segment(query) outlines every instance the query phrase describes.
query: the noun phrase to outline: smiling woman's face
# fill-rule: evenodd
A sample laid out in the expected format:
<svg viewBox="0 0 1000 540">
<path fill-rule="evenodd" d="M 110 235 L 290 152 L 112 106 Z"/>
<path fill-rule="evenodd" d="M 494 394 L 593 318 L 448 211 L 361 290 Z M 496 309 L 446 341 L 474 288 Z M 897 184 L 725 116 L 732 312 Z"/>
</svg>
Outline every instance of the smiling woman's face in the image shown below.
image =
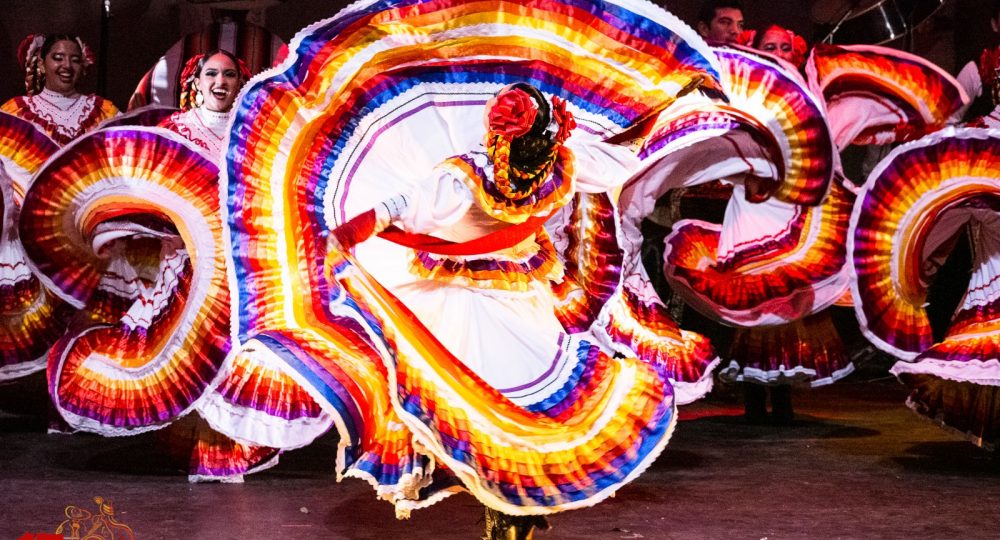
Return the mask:
<svg viewBox="0 0 1000 540">
<path fill-rule="evenodd" d="M 84 66 L 82 52 L 76 41 L 61 40 L 54 43 L 42 61 L 45 72 L 45 87 L 49 90 L 65 95 L 75 94 L 77 83 L 82 75 Z"/>
<path fill-rule="evenodd" d="M 197 78 L 196 85 L 203 98 L 203 105 L 207 110 L 219 112 L 229 111 L 235 99 L 238 90 L 239 78 L 238 68 L 230 58 L 223 54 L 216 54 L 206 60 Z"/>
<path fill-rule="evenodd" d="M 770 30 L 766 32 L 761 40 L 759 50 L 772 54 L 786 61 L 792 61 L 793 55 L 793 47 L 791 37 L 788 32 L 780 30 Z"/>
</svg>

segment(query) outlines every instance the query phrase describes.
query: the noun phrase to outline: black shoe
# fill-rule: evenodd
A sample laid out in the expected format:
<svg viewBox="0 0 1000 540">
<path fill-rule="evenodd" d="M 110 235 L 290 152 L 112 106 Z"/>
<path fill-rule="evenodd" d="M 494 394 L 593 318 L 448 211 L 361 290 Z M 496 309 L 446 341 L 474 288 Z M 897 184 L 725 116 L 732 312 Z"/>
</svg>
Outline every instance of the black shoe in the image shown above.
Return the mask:
<svg viewBox="0 0 1000 540">
<path fill-rule="evenodd" d="M 779 385 L 771 387 L 771 398 L 772 414 L 771 412 L 772 421 L 777 425 L 791 425 L 794 420 L 794 412 L 792 407 L 791 392 L 791 385 Z"/>
<path fill-rule="evenodd" d="M 751 424 L 766 424 L 768 419 L 766 407 L 766 387 L 755 383 L 743 382 L 744 394 L 745 420 Z"/>
</svg>

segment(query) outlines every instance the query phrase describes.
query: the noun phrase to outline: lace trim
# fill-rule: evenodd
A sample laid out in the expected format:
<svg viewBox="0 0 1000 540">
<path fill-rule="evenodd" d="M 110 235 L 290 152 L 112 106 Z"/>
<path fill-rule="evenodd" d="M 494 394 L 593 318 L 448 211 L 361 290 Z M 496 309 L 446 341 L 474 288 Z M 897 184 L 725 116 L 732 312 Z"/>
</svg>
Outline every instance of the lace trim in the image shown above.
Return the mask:
<svg viewBox="0 0 1000 540">
<path fill-rule="evenodd" d="M 225 126 L 231 116 L 229 112 L 221 113 L 198 109 L 174 113 L 168 119 L 161 123 L 160 127 L 170 130 L 193 142 L 200 147 L 206 149 L 213 156 L 217 157 L 222 155 L 222 144 L 226 133 Z"/>
<path fill-rule="evenodd" d="M 94 128 L 103 121 L 115 115 L 117 111 L 111 103 L 95 95 L 77 95 L 71 98 L 44 89 L 40 94 L 17 97 L 5 104 L 3 110 L 39 125 L 57 144 L 64 145 L 82 134 Z"/>
</svg>

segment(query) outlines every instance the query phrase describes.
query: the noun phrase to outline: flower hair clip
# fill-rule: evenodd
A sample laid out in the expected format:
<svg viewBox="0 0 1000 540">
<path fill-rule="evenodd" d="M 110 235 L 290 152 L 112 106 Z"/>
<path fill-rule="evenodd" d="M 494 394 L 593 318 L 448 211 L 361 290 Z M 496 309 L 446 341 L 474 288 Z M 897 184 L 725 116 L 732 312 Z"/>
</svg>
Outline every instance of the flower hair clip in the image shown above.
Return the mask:
<svg viewBox="0 0 1000 540">
<path fill-rule="evenodd" d="M 18 47 L 17 54 L 18 60 L 21 65 L 22 69 L 26 69 L 31 62 L 33 57 L 38 55 L 45 38 L 44 34 L 28 34 L 20 43 Z"/>
<path fill-rule="evenodd" d="M 808 45 L 803 37 L 790 30 L 787 30 L 791 39 L 792 45 L 792 63 L 797 66 L 800 66 L 805 60 L 808 50 Z"/>
<path fill-rule="evenodd" d="M 538 107 L 533 98 L 523 90 L 515 88 L 500 93 L 495 97 L 495 101 L 488 114 L 488 121 L 490 131 L 512 139 L 526 134 L 530 131 L 538 112 Z"/>
<path fill-rule="evenodd" d="M 81 38 L 77 37 L 75 40 L 81 50 L 83 63 L 84 68 L 88 68 L 96 62 L 96 56 L 91 48 L 83 42 Z"/>
<path fill-rule="evenodd" d="M 571 132 L 576 126 L 574 115 L 567 109 L 567 101 L 553 95 L 551 108 L 553 120 L 559 125 L 554 137 L 554 142 L 561 144 L 569 137 Z"/>
</svg>

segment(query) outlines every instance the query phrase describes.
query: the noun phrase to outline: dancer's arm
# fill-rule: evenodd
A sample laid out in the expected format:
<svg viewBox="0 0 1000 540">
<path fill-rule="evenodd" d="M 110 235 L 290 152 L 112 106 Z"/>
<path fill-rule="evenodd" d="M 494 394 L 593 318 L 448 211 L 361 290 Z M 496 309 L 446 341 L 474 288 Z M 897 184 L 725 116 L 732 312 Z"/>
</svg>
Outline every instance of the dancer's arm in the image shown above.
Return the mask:
<svg viewBox="0 0 1000 540">
<path fill-rule="evenodd" d="M 372 209 L 353 218 L 332 230 L 328 238 L 328 249 L 348 250 L 382 231 L 392 223 L 395 223 L 407 232 L 425 234 L 451 226 L 465 215 L 472 203 L 472 197 L 466 185 L 441 168 L 435 168 L 431 178 L 421 183 L 419 188 L 405 194 L 398 194 L 378 204 Z"/>
<path fill-rule="evenodd" d="M 394 220 L 400 217 L 409 205 L 409 197 L 399 194 L 377 204 L 374 208 L 354 217 L 330 231 L 327 243 L 328 250 L 348 250 L 382 231 Z"/>
<path fill-rule="evenodd" d="M 622 185 L 639 168 L 640 160 L 632 150 L 624 146 L 595 140 L 583 141 L 576 141 L 572 137 L 565 143 L 574 153 L 574 169 L 576 173 L 576 189 L 583 192 L 592 193 L 604 192 Z"/>
</svg>

